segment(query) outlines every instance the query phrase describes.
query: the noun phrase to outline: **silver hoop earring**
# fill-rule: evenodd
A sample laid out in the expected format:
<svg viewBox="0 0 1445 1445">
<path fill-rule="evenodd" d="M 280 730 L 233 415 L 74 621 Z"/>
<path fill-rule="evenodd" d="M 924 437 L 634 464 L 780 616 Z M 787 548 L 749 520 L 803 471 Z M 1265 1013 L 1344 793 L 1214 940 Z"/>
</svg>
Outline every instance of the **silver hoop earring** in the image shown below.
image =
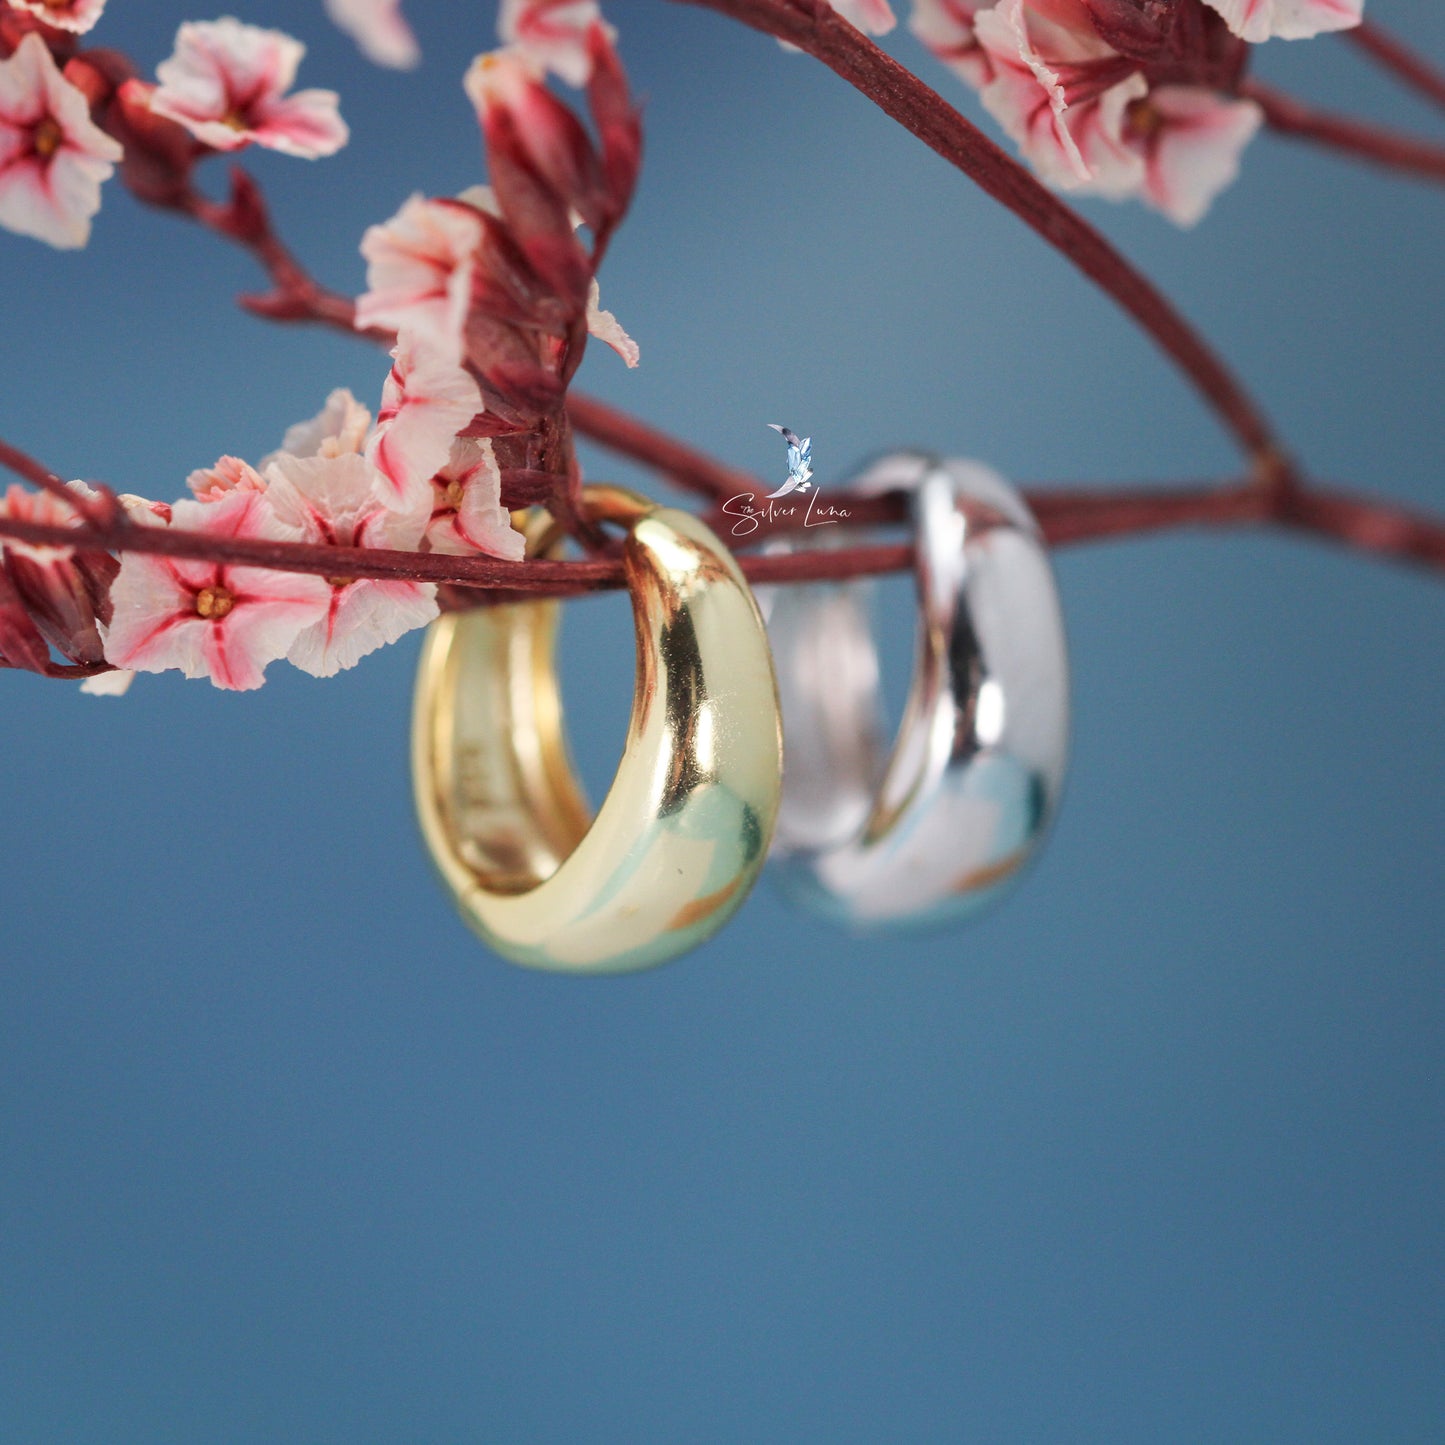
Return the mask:
<svg viewBox="0 0 1445 1445">
<path fill-rule="evenodd" d="M 976 911 L 1005 889 L 1037 846 L 1057 805 L 1066 766 L 1069 704 L 1065 634 L 1051 564 L 1036 522 L 1018 491 L 981 464 L 902 451 L 875 462 L 848 490 L 855 497 L 904 490 L 915 541 L 919 617 L 914 670 L 904 715 L 890 754 L 884 748 L 878 657 L 866 583 L 815 584 L 773 589 L 765 602 L 784 719 L 785 786 L 773 854 L 783 886 L 822 911 L 852 924 L 932 924 L 955 920 Z M 858 541 L 858 530 L 845 522 L 805 533 L 781 546 L 837 545 Z"/>
</svg>

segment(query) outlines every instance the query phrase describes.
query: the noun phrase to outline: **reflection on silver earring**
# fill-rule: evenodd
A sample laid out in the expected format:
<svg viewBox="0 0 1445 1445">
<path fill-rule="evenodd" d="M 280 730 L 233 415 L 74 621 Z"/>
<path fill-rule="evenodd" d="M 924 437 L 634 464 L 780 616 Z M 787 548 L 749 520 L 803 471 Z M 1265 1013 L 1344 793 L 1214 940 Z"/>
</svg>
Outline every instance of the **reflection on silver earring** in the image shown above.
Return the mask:
<svg viewBox="0 0 1445 1445">
<path fill-rule="evenodd" d="M 784 885 L 826 913 L 854 924 L 929 924 L 954 920 L 976 910 L 1007 886 L 1042 836 L 1058 800 L 1066 764 L 1068 721 L 1067 659 L 1061 614 L 1050 562 L 1037 525 L 1019 493 L 991 470 L 972 462 L 901 451 L 876 462 L 849 489 L 851 496 L 906 491 L 916 546 L 916 585 L 920 613 L 915 666 L 903 719 L 890 756 L 882 740 L 878 655 L 869 620 L 868 583 L 816 584 L 773 588 L 766 605 L 783 712 L 785 749 L 784 791 L 773 853 Z M 840 545 L 860 540 L 847 522 L 806 532 L 782 545 Z"/>
</svg>

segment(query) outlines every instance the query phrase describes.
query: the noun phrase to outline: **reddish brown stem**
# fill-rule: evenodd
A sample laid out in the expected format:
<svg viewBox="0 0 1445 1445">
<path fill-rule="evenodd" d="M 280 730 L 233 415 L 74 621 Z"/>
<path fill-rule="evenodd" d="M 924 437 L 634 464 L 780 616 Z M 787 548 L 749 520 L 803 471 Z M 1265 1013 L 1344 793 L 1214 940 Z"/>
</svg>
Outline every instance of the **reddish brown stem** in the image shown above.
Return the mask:
<svg viewBox="0 0 1445 1445">
<path fill-rule="evenodd" d="M 248 173 L 238 166 L 232 171 L 232 196 L 228 202 L 214 202 L 190 186 L 160 200 L 144 196 L 151 204 L 188 216 L 206 228 L 249 251 L 265 269 L 273 284 L 270 293 L 240 297 L 242 307 L 268 319 L 317 322 L 355 335 L 353 299 L 322 285 L 297 261 L 272 226 L 262 191 Z M 389 342 L 395 339 L 382 333 L 362 333 Z"/>
<path fill-rule="evenodd" d="M 1279 133 L 1299 138 L 1419 177 L 1445 182 L 1445 147 L 1346 117 L 1309 107 L 1292 97 L 1256 81 L 1245 81 L 1239 91 L 1262 106 L 1268 126 Z"/>
<path fill-rule="evenodd" d="M 0 465 L 63 501 L 80 516 L 95 524 L 105 525 L 114 519 L 113 499 L 103 490 L 98 502 L 92 503 L 72 490 L 61 477 L 21 450 L 0 439 Z"/>
<path fill-rule="evenodd" d="M 567 401 L 568 414 L 576 431 L 614 452 L 642 464 L 682 488 L 719 502 L 741 494 L 758 500 L 765 497 L 769 488 L 747 472 L 729 467 L 665 433 L 597 399 L 571 391 Z"/>
<path fill-rule="evenodd" d="M 1028 493 L 1046 539 L 1054 546 L 1175 527 L 1271 524 L 1324 536 L 1358 551 L 1445 571 L 1445 523 L 1377 501 L 1340 492 L 1246 483 L 1230 487 L 1150 488 L 1075 491 L 1035 490 Z M 115 523 L 109 526 L 56 527 L 0 516 L 0 535 L 35 544 L 80 546 L 88 550 L 149 553 L 331 576 L 397 578 L 450 584 L 492 594 L 477 601 L 497 600 L 504 595 L 559 596 L 622 585 L 622 565 L 614 559 L 509 562 L 496 559 L 226 538 L 182 529 Z M 754 582 L 790 583 L 842 579 L 905 569 L 911 564 L 911 548 L 902 543 L 740 558 L 744 573 Z"/>
<path fill-rule="evenodd" d="M 1401 41 L 1372 22 L 1366 21 L 1341 34 L 1407 85 L 1440 106 L 1445 108 L 1445 76 Z"/>
<path fill-rule="evenodd" d="M 842 19 L 824 0 L 680 0 L 718 11 L 812 54 L 1021 219 L 1113 298 L 1153 339 L 1191 381 L 1252 460 L 1276 467 L 1283 451 L 1263 413 L 1232 372 L 1173 304 L 1099 233 L 918 78 Z"/>
<path fill-rule="evenodd" d="M 623 570 L 619 559 L 513 562 L 481 556 L 459 557 L 449 555 L 222 537 L 178 528 L 135 525 L 123 522 L 106 527 L 67 527 L 28 522 L 0 515 L 0 535 L 33 544 L 80 547 L 85 550 L 144 553 L 320 575 L 394 579 L 445 583 L 498 594 L 559 595 L 623 585 Z M 843 578 L 895 570 L 908 565 L 912 548 L 897 544 L 839 549 L 794 557 L 753 557 L 742 560 L 745 572 L 757 581 L 799 581 Z"/>
</svg>

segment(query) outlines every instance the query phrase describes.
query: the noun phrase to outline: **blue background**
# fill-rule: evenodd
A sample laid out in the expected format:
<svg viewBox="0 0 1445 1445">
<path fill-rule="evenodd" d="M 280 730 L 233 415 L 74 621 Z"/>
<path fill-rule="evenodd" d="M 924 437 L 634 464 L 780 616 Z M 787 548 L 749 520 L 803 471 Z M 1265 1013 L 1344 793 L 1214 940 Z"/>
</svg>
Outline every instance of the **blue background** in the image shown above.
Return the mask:
<svg viewBox="0 0 1445 1445">
<path fill-rule="evenodd" d="M 1069 793 L 1047 854 L 1007 904 L 973 926 L 920 939 L 854 938 L 788 909 L 765 884 L 723 935 L 685 961 L 642 977 L 576 982 L 505 967 L 463 931 L 430 873 L 411 818 L 405 744 L 416 636 L 325 685 L 283 668 L 254 696 L 156 677 L 119 703 L 7 674 L 0 716 L 0 1440 L 29 1442 L 1435 1441 L 1445 1437 L 1441 735 L 1445 590 L 1431 577 L 1284 535 L 1182 534 L 1067 550 L 1058 561 L 1076 671 L 1076 737 Z M 738 464 L 778 471 L 777 419 L 811 433 L 825 486 L 876 448 L 913 442 L 984 458 L 1016 478 L 1070 482 L 1226 475 L 1234 458 L 1211 421 L 1140 336 L 1057 256 L 822 68 L 711 15 L 638 0 L 611 7 L 649 121 L 647 176 L 602 286 L 645 358 L 635 374 L 597 347 L 585 385 Z M 1086 208 L 1222 345 L 1318 475 L 1440 509 L 1441 195 L 1268 137 L 1199 231 L 1183 235 L 1142 209 Z M 232 309 L 254 268 L 209 236 L 139 208 L 112 182 L 88 252 L 71 256 L 0 234 L 0 432 L 65 471 L 167 498 L 222 451 L 258 456 L 341 383 L 374 405 L 384 359 L 346 338 L 268 326 Z M 481 178 L 475 125 L 457 82 L 466 57 L 491 43 L 489 6 L 410 2 L 427 61 L 414 77 L 370 69 L 314 6 L 248 0 L 241 13 L 309 42 L 302 82 L 338 87 L 355 139 L 331 162 L 252 156 L 297 250 L 332 284 L 360 288 L 359 234 L 415 189 L 447 194 Z M 572 605 L 564 660 L 578 751 L 597 788 L 620 747 L 632 664 L 624 601 Z M 1339 41 L 1267 47 L 1259 72 L 1321 102 L 1424 130 L 1443 127 Z M 114 3 L 95 39 L 161 60 L 182 7 Z M 1445 15 L 1428 0 L 1372 0 L 1370 12 L 1445 60 Z M 887 43 L 977 118 L 979 106 L 904 33 Z M 626 467 L 589 453 L 590 476 L 637 480 Z"/>
</svg>

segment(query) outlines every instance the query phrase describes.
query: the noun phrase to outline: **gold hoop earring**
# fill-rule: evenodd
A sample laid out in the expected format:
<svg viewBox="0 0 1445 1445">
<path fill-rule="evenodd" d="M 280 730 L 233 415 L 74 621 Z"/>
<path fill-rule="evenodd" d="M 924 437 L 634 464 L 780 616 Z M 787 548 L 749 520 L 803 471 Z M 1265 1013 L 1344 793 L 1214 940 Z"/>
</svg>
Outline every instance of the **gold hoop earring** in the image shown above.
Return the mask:
<svg viewBox="0 0 1445 1445">
<path fill-rule="evenodd" d="M 413 780 L 421 828 L 435 863 L 467 923 L 495 950 L 520 965 L 577 973 L 618 972 L 660 964 L 703 942 L 725 923 L 749 892 L 769 849 L 781 792 L 781 721 L 766 630 L 748 585 L 726 548 L 699 519 L 618 487 L 587 487 L 582 502 L 591 517 L 627 526 L 623 562 L 636 628 L 637 672 L 625 750 L 609 792 L 592 821 L 567 750 L 553 654 L 560 605 L 553 599 L 512 603 L 445 615 L 431 624 L 420 661 L 413 724 Z M 529 551 L 554 552 L 561 534 L 543 513 L 529 523 Z"/>
</svg>

